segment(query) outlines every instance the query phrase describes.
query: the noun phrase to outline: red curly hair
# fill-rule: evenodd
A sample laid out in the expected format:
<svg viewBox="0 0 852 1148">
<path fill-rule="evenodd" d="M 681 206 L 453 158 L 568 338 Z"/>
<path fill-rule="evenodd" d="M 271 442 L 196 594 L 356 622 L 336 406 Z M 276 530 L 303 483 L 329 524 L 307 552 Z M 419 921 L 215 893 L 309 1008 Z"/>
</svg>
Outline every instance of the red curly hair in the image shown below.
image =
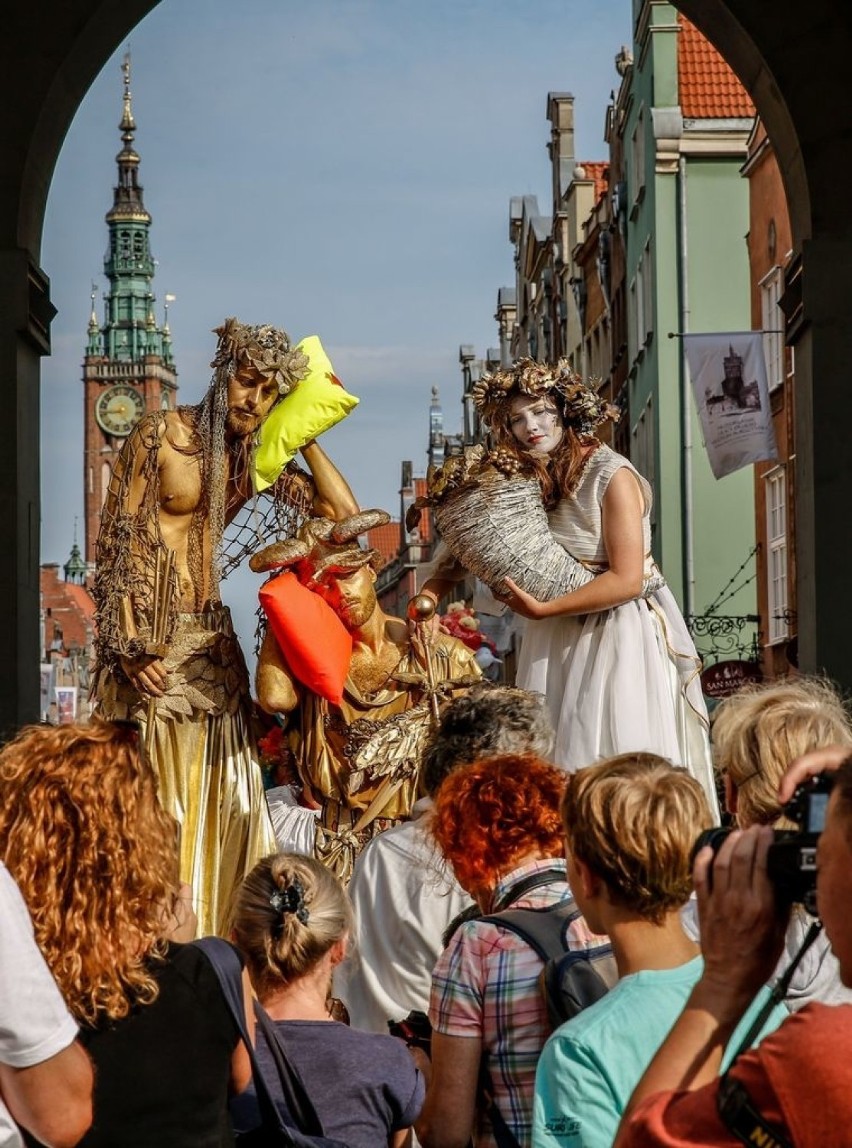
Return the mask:
<svg viewBox="0 0 852 1148">
<path fill-rule="evenodd" d="M 0 753 L 0 857 L 14 878 L 29 909 L 37 942 L 75 1019 L 86 1024 L 126 1016 L 133 1005 L 154 1001 L 159 990 L 147 959 L 166 950 L 161 934 L 178 885 L 177 825 L 158 803 L 156 779 L 140 748 L 138 731 L 125 724 L 94 719 L 88 724 L 26 726 Z"/>
<path fill-rule="evenodd" d="M 565 772 L 533 755 L 508 754 L 484 759 L 453 771 L 440 786 L 435 802 L 432 831 L 442 853 L 451 865 L 461 885 L 468 890 L 493 888 L 501 877 L 530 853 L 543 858 L 564 856 L 564 836 L 559 809 L 565 782 Z"/>
</svg>

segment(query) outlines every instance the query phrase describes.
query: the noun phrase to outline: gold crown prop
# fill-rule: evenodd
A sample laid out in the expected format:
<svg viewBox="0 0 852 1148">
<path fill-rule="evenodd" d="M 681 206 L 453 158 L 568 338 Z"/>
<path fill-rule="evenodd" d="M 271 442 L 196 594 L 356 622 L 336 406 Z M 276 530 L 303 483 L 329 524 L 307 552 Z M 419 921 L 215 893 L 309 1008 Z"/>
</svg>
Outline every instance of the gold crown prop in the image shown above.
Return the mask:
<svg viewBox="0 0 852 1148">
<path fill-rule="evenodd" d="M 297 383 L 308 374 L 309 358 L 299 350 L 292 347 L 290 339 L 286 332 L 270 325 L 253 326 L 241 323 L 234 317 L 226 319 L 223 325 L 212 330 L 219 336 L 215 357 L 210 365 L 215 368 L 225 367 L 231 376 L 244 367 L 254 371 L 265 380 L 275 380 L 280 396 L 289 393 Z"/>
<path fill-rule="evenodd" d="M 532 397 L 557 396 L 566 424 L 582 434 L 589 434 L 602 422 L 619 418 L 618 410 L 599 395 L 592 385 L 585 383 L 573 369 L 567 359 L 561 359 L 553 366 L 525 357 L 518 360 L 509 368 L 484 375 L 472 386 L 471 393 L 474 404 L 481 417 L 490 427 L 501 421 L 508 421 L 510 401 L 519 395 Z"/>
</svg>

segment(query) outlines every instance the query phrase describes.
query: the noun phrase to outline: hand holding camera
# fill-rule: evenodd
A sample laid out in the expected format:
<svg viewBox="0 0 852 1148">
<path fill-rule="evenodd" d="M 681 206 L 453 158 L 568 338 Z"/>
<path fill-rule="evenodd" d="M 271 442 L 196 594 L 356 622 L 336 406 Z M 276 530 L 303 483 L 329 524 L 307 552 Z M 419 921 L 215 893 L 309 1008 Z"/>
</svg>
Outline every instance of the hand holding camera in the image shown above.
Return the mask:
<svg viewBox="0 0 852 1148">
<path fill-rule="evenodd" d="M 773 830 L 764 826 L 726 833 L 717 843 L 703 846 L 696 856 L 694 876 L 700 922 L 705 984 L 710 985 L 719 1002 L 729 1001 L 732 1014 L 738 1015 L 769 979 L 782 953 L 789 912 L 780 913 L 776 892 L 767 874 L 767 858 L 773 839 Z"/>
<path fill-rule="evenodd" d="M 748 999 L 769 979 L 783 950 L 784 936 L 792 904 L 800 903 L 814 916 L 816 912 L 816 848 L 824 825 L 835 772 L 849 756 L 849 747 L 837 747 L 808 754 L 794 762 L 783 779 L 779 792 L 785 802 L 783 815 L 797 826 L 794 830 L 774 831 L 768 826 L 754 826 L 745 830 L 713 829 L 702 835 L 696 844 L 695 877 L 705 968 L 704 981 L 718 997 L 720 1008 L 736 1011 L 738 999 Z"/>
</svg>

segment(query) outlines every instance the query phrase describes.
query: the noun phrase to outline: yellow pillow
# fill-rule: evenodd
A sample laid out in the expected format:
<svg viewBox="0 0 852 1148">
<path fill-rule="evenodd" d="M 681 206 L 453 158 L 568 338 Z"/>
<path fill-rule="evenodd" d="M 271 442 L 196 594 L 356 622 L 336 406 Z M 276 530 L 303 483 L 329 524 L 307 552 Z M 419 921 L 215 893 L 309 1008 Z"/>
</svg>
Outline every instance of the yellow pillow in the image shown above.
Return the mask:
<svg viewBox="0 0 852 1148">
<path fill-rule="evenodd" d="M 260 428 L 260 440 L 254 454 L 252 473 L 255 490 L 259 492 L 274 484 L 284 468 L 300 448 L 342 420 L 358 404 L 359 399 L 346 391 L 336 376 L 318 337 L 312 335 L 302 340 L 296 347 L 309 358 L 308 374 L 275 406 Z"/>
</svg>

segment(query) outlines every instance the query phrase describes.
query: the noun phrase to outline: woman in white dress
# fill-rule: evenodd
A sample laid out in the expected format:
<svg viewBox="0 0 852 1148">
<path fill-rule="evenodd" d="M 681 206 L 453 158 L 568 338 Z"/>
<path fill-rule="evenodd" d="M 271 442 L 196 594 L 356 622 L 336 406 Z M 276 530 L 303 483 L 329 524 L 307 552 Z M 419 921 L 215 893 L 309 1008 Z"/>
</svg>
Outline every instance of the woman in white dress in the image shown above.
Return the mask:
<svg viewBox="0 0 852 1148">
<path fill-rule="evenodd" d="M 554 761 L 573 771 L 608 756 L 635 750 L 653 751 L 687 767 L 703 786 L 714 810 L 718 809 L 708 737 L 708 718 L 699 682 L 700 661 L 674 597 L 662 581 L 650 552 L 650 514 L 654 492 L 629 461 L 595 438 L 594 428 L 616 413 L 562 361 L 554 367 L 521 358 L 512 368 L 483 377 L 473 388 L 473 401 L 500 448 L 518 451 L 535 460 L 551 530 L 563 548 L 597 575 L 580 588 L 549 601 L 538 601 L 508 578 L 503 601 L 527 619 L 521 644 L 516 685 L 545 695 L 556 729 Z M 423 589 L 441 597 L 453 579 L 449 567 L 439 567 Z"/>
</svg>

